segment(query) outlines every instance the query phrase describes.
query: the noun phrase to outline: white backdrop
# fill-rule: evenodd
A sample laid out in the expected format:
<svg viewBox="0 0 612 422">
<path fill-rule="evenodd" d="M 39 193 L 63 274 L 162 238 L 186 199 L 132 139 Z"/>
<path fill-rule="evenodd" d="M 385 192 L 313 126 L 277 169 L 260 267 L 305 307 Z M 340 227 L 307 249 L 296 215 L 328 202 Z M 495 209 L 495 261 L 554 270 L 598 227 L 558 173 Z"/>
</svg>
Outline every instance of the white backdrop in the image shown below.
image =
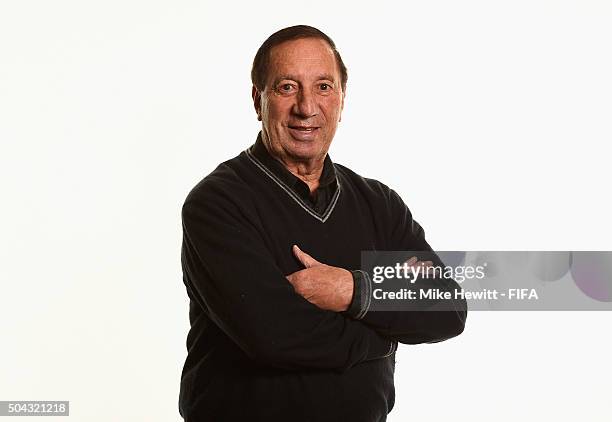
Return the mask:
<svg viewBox="0 0 612 422">
<path fill-rule="evenodd" d="M 430 245 L 440 250 L 612 250 L 609 150 L 612 109 L 612 5 L 606 1 L 416 1 L 363 3 L 260 1 L 255 2 L 4 0 L 0 3 L 0 239 L 0 400 L 71 400 L 71 421 L 179 421 L 177 399 L 188 325 L 188 304 L 180 270 L 180 207 L 190 188 L 220 162 L 234 156 L 254 141 L 258 127 L 250 99 L 250 66 L 256 50 L 266 37 L 282 27 L 303 23 L 319 27 L 335 40 L 350 71 L 345 111 L 331 151 L 332 159 L 396 188 L 426 231 Z M 388 421 L 419 421 L 610 420 L 610 366 L 612 313 L 553 312 L 527 313 L 472 312 L 463 336 L 436 345 L 400 346 L 397 358 L 397 403 Z"/>
</svg>

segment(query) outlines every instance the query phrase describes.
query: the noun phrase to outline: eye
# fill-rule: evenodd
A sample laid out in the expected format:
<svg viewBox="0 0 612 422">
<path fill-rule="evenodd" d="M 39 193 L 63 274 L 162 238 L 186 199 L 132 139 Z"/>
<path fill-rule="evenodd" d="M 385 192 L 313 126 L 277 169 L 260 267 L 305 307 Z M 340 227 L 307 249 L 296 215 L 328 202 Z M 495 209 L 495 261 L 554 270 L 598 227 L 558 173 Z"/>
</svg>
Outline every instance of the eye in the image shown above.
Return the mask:
<svg viewBox="0 0 612 422">
<path fill-rule="evenodd" d="M 323 84 L 320 84 L 320 89 L 323 91 L 329 90 L 331 88 L 329 84 L 325 83 L 321 83 Z"/>
<path fill-rule="evenodd" d="M 290 84 L 286 83 L 287 84 L 283 84 L 279 87 L 282 92 L 290 92 L 293 88 L 294 87 Z"/>
</svg>

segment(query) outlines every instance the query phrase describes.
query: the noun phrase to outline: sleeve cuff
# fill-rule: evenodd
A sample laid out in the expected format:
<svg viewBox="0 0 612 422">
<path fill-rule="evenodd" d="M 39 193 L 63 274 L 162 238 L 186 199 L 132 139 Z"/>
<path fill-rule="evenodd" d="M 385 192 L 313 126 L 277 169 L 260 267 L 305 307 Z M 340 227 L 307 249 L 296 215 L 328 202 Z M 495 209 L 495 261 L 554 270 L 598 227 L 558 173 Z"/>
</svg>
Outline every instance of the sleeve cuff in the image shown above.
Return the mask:
<svg viewBox="0 0 612 422">
<path fill-rule="evenodd" d="M 353 271 L 350 271 L 353 276 L 354 286 L 353 293 L 353 297 L 350 305 L 346 312 L 350 316 L 355 319 L 362 319 L 368 311 L 371 303 L 372 291 L 372 284 L 370 276 L 367 272 L 360 270 Z"/>
</svg>

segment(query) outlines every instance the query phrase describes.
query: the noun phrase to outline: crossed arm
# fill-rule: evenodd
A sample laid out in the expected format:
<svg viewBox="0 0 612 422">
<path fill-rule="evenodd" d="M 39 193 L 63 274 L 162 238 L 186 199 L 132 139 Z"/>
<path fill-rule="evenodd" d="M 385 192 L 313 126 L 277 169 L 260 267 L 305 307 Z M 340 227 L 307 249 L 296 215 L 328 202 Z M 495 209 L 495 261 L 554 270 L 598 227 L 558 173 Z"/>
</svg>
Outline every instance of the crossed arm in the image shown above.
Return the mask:
<svg viewBox="0 0 612 422">
<path fill-rule="evenodd" d="M 183 234 L 182 263 L 185 282 L 194 300 L 214 323 L 248 356 L 259 363 L 288 370 L 325 369 L 342 372 L 360 363 L 389 356 L 396 350 L 397 342 L 382 336 L 371 327 L 333 311 L 320 308 L 296 293 L 279 268 L 256 231 L 243 221 L 242 210 L 229 206 L 221 201 L 198 195 L 188 199 L 183 207 Z"/>
<path fill-rule="evenodd" d="M 237 208 L 218 192 L 213 191 L 191 195 L 183 206 L 183 236 L 182 261 L 185 282 L 195 301 L 221 330 L 252 359 L 268 365 L 290 370 L 317 368 L 344 371 L 359 363 L 389 356 L 397 349 L 397 342 L 416 343 L 440 341 L 458 334 L 463 328 L 465 314 L 449 312 L 366 312 L 357 318 L 346 313 L 353 295 L 353 277 L 348 270 L 322 264 L 295 247 L 293 252 L 306 268 L 284 277 L 256 230 L 244 220 L 248 210 Z"/>
<path fill-rule="evenodd" d="M 455 336 L 463 332 L 466 316 L 465 301 L 458 301 L 457 310 L 433 311 L 399 311 L 367 312 L 367 309 L 358 309 L 349 316 L 360 320 L 374 329 L 380 334 L 393 340 L 408 344 L 414 344 L 428 342 L 438 342 Z M 310 302 L 322 309 L 346 313 L 354 300 L 358 300 L 354 293 L 355 287 L 363 290 L 366 286 L 358 286 L 358 283 L 371 283 L 370 277 L 355 277 L 352 272 L 345 269 L 331 266 L 320 262 L 301 250 L 298 246 L 294 244 L 293 253 L 305 268 L 291 274 L 286 277 L 297 293 Z M 405 263 L 412 268 L 433 266 L 433 261 L 420 261 L 415 257 L 410 257 Z M 454 281 L 445 282 L 444 288 L 453 288 L 457 286 Z"/>
<path fill-rule="evenodd" d="M 295 291 L 307 300 L 320 308 L 336 312 L 344 312 L 348 310 L 354 296 L 355 278 L 349 270 L 324 264 L 318 261 L 295 245 L 292 250 L 295 256 L 305 268 L 286 276 L 287 280 L 291 283 Z M 432 261 L 419 261 L 416 257 L 412 257 L 405 262 L 410 267 L 422 266 L 424 267 L 433 265 Z"/>
</svg>

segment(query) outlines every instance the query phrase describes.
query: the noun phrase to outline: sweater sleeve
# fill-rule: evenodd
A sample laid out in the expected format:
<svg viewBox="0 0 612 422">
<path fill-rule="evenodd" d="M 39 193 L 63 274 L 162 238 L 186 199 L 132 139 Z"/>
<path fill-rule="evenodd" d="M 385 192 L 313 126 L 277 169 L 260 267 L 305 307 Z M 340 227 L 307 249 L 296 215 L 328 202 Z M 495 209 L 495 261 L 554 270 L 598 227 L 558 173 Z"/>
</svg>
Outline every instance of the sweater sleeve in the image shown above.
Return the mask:
<svg viewBox="0 0 612 422">
<path fill-rule="evenodd" d="M 343 371 L 359 363 L 392 355 L 398 342 L 383 337 L 363 323 L 334 312 L 320 309 L 297 294 L 276 264 L 274 258 L 243 208 L 212 189 L 199 189 L 197 194 L 191 192 L 182 208 L 183 234 L 182 263 L 186 282 L 194 293 L 195 299 L 215 324 L 252 359 L 271 366 L 286 369 L 321 368 Z"/>
<path fill-rule="evenodd" d="M 369 311 L 370 299 L 374 288 L 371 275 L 361 270 L 352 271 L 354 281 L 354 293 L 352 301 L 347 312 L 350 316 L 367 324 L 387 338 L 407 344 L 413 344 L 442 341 L 457 336 L 463 332 L 467 315 L 467 302 L 463 299 L 454 299 L 454 291 L 461 288 L 454 280 L 440 277 L 417 281 L 421 286 L 434 287 L 441 291 L 453 292 L 450 307 L 447 302 L 440 310 L 434 310 L 440 303 L 432 300 L 424 301 L 419 309 L 429 308 L 431 310 L 407 310 Z M 414 251 L 427 252 L 428 259 L 432 260 L 434 266 L 445 266 L 425 240 L 424 230 L 413 218 L 408 208 L 395 191 L 389 189 L 386 201 L 385 217 L 391 224 L 388 236 L 388 250 L 399 251 Z"/>
</svg>

